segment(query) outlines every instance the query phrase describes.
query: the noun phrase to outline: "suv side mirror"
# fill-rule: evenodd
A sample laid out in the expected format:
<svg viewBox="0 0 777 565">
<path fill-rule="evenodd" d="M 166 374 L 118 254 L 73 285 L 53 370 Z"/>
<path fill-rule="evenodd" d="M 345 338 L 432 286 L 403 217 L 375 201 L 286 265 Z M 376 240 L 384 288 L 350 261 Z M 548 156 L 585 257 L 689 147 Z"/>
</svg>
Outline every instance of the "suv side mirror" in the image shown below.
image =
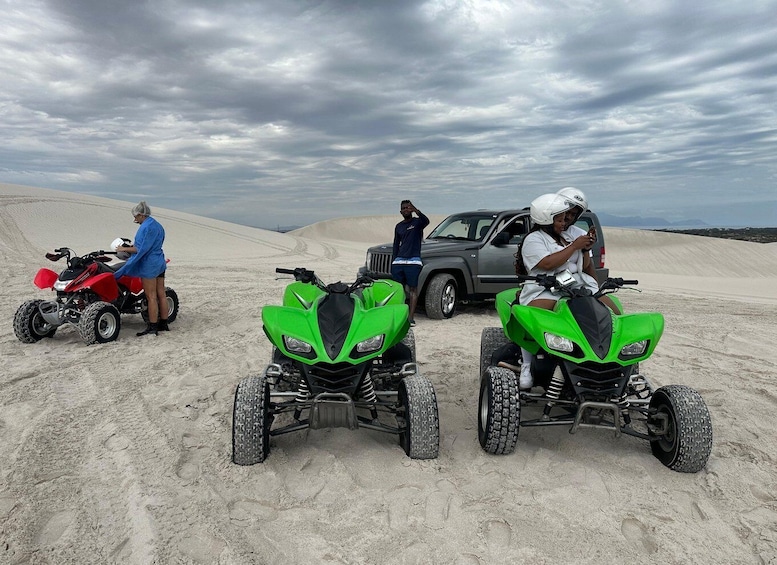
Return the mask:
<svg viewBox="0 0 777 565">
<path fill-rule="evenodd" d="M 499 233 L 492 239 L 491 244 L 497 246 L 508 245 L 512 235 L 506 231 L 503 231 Z"/>
</svg>

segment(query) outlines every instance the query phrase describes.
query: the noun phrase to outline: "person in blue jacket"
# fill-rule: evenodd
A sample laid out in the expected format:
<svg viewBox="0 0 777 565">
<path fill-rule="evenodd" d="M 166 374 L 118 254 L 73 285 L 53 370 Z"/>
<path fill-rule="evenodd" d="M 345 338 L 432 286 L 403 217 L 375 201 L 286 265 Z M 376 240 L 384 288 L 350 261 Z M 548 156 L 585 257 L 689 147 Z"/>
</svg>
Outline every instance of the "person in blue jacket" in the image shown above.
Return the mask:
<svg viewBox="0 0 777 565">
<path fill-rule="evenodd" d="M 417 287 L 420 273 L 422 269 L 421 250 L 421 243 L 423 239 L 423 229 L 429 225 L 429 219 L 408 200 L 402 200 L 400 207 L 400 212 L 403 218 L 395 227 L 393 246 L 393 259 L 391 267 L 391 275 L 394 280 L 404 285 L 407 291 L 409 302 L 409 321 L 411 326 L 415 326 L 414 316 L 418 298 Z M 413 218 L 413 213 L 417 214 L 417 217 Z"/>
<path fill-rule="evenodd" d="M 150 208 L 144 200 L 131 209 L 135 224 L 140 224 L 135 237 L 134 245 L 117 247 L 116 251 L 130 254 L 129 258 L 122 267 L 117 270 L 114 275 L 117 280 L 123 276 L 135 276 L 141 278 L 144 291 L 148 304 L 148 323 L 146 329 L 135 335 L 140 336 L 151 334 L 158 335 L 158 331 L 169 331 L 168 320 L 169 311 L 166 295 L 165 279 L 166 261 L 162 248 L 165 237 L 165 231 L 161 224 L 152 217 Z"/>
</svg>

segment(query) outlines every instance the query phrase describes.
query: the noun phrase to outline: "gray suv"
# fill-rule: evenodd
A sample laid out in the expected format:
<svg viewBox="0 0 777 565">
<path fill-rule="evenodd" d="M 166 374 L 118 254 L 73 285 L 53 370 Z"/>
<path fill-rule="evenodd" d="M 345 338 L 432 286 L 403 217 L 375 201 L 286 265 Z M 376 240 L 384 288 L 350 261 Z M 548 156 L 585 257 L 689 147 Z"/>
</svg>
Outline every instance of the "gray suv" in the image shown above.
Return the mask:
<svg viewBox="0 0 777 565">
<path fill-rule="evenodd" d="M 498 292 L 518 286 L 514 264 L 519 243 L 530 230 L 529 207 L 519 210 L 482 210 L 453 214 L 441 222 L 423 241 L 421 255 L 424 265 L 419 278 L 419 305 L 432 320 L 452 317 L 458 303 L 463 301 L 493 299 Z M 585 211 L 576 224 L 587 231 L 592 227 L 596 227 L 597 239 L 592 251 L 599 284 L 608 277 L 609 270 L 604 267 L 605 256 L 604 237 L 600 222 L 593 212 Z M 359 270 L 359 274 L 371 273 L 383 276 L 390 276 L 392 258 L 392 243 L 369 247 L 365 266 Z"/>
</svg>

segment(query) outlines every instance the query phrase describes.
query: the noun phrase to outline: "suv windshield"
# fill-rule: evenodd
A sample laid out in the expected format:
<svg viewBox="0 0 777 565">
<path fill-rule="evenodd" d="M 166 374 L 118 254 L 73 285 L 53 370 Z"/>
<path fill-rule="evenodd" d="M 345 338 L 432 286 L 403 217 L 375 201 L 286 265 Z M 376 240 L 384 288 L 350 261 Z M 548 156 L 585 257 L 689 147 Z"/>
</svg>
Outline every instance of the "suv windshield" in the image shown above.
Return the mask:
<svg viewBox="0 0 777 565">
<path fill-rule="evenodd" d="M 440 239 L 440 238 L 461 240 L 478 241 L 482 240 L 488 232 L 497 215 L 490 213 L 484 213 L 480 214 L 461 214 L 449 216 L 429 234 L 428 239 Z"/>
</svg>

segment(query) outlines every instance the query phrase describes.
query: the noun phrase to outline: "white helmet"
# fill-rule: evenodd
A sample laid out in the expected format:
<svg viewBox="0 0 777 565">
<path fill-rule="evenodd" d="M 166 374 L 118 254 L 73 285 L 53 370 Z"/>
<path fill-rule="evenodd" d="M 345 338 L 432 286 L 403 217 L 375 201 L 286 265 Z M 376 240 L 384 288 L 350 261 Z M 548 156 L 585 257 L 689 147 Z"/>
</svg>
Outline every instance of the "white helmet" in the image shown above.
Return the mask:
<svg viewBox="0 0 777 565">
<path fill-rule="evenodd" d="M 556 193 L 566 198 L 572 202 L 573 206 L 580 207 L 584 211 L 588 209 L 588 204 L 584 193 L 579 189 L 569 186 L 571 187 L 564 187 Z"/>
<path fill-rule="evenodd" d="M 123 246 L 131 246 L 131 240 L 126 238 L 119 237 L 111 242 L 111 250 L 116 251 L 118 247 Z M 127 260 L 130 256 L 130 254 L 126 252 L 117 252 L 117 259 L 122 260 Z"/>
<path fill-rule="evenodd" d="M 530 209 L 530 217 L 535 224 L 544 225 L 553 225 L 555 215 L 562 214 L 576 205 L 566 198 L 558 194 L 548 193 L 540 196 L 531 202 Z"/>
</svg>

